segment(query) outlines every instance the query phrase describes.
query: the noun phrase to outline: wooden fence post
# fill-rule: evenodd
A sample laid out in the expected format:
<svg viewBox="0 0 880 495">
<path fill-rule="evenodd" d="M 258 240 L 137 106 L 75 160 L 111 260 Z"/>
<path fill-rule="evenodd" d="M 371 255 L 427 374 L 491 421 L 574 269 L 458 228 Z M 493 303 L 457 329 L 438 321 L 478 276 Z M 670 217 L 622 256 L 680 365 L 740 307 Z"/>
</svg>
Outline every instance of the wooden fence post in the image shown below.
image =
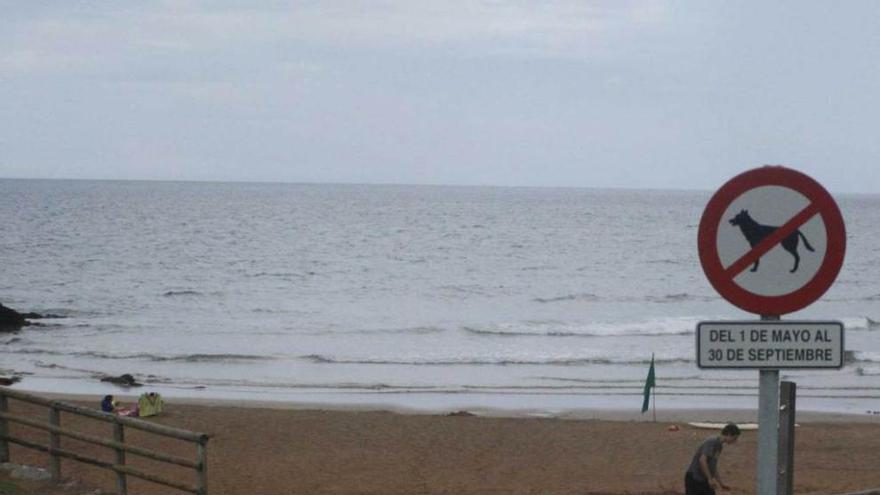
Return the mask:
<svg viewBox="0 0 880 495">
<path fill-rule="evenodd" d="M 61 457 L 56 453 L 60 447 L 60 435 L 54 432 L 50 432 L 49 436 L 50 470 L 51 478 L 54 482 L 58 482 L 61 478 Z M 60 412 L 56 407 L 52 406 L 49 409 L 49 423 L 55 427 L 60 427 Z"/>
<path fill-rule="evenodd" d="M 8 427 L 8 420 L 0 418 L 0 436 L 4 437 L 4 438 L 0 438 L 0 462 L 4 463 L 9 461 L 9 444 L 5 437 L 9 434 Z M 0 412 L 4 413 L 8 413 L 8 403 L 6 395 L 0 393 Z"/>
<path fill-rule="evenodd" d="M 199 495 L 207 495 L 207 439 L 202 439 L 197 443 L 198 455 L 198 461 L 199 467 L 197 471 L 197 487 Z"/>
<path fill-rule="evenodd" d="M 117 495 L 127 495 L 127 478 L 125 473 L 117 471 Z M 114 440 L 120 444 L 124 444 L 124 426 L 118 422 L 114 422 Z M 118 466 L 125 466 L 126 460 L 125 450 L 121 448 L 115 448 L 115 464 Z"/>
</svg>

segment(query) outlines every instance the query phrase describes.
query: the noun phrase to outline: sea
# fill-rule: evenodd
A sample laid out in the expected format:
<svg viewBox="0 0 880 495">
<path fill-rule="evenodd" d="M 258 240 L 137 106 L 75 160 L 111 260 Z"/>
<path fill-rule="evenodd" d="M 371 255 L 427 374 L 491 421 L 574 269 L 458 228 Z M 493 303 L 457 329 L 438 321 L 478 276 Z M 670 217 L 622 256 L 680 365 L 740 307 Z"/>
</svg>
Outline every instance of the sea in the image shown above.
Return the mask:
<svg viewBox="0 0 880 495">
<path fill-rule="evenodd" d="M 18 389 L 53 393 L 120 394 L 156 391 L 167 397 L 292 402 L 318 406 L 359 405 L 433 411 L 481 409 L 559 414 L 577 410 L 640 410 L 650 361 L 655 363 L 654 407 L 658 409 L 755 409 L 758 401 L 758 370 L 699 369 L 695 362 L 695 325 L 703 320 L 756 319 L 722 299 L 706 280 L 697 255 L 697 226 L 712 191 L 616 190 L 605 189 L 118 181 L 16 180 L 0 179 L 0 304 L 49 316 L 16 333 L 0 334 L 0 374 L 21 376 Z M 835 195 L 846 222 L 848 246 L 844 265 L 834 285 L 817 302 L 782 319 L 841 320 L 845 325 L 846 364 L 839 370 L 782 370 L 781 379 L 797 382 L 800 410 L 866 414 L 880 408 L 880 195 Z M 99 379 L 129 373 L 144 386 L 126 390 Z"/>
</svg>

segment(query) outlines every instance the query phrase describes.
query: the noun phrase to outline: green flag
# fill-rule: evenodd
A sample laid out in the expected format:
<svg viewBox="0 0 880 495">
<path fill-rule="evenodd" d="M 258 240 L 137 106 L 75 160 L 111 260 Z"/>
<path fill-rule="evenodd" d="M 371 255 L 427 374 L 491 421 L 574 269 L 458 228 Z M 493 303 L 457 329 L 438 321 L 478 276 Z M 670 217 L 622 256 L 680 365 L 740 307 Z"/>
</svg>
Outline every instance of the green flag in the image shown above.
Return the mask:
<svg viewBox="0 0 880 495">
<path fill-rule="evenodd" d="M 649 407 L 649 401 L 651 392 L 651 388 L 655 387 L 654 356 L 652 352 L 652 357 L 651 362 L 646 381 L 644 388 L 644 398 L 642 407 L 641 412 L 643 413 L 647 411 Z"/>
</svg>

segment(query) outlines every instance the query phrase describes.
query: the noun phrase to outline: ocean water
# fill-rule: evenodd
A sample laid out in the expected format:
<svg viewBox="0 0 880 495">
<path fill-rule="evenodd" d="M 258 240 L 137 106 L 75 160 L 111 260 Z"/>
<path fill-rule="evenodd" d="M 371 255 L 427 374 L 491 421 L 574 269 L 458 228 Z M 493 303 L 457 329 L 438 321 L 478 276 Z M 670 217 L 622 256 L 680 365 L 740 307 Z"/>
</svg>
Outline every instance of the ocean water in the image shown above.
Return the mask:
<svg viewBox="0 0 880 495">
<path fill-rule="evenodd" d="M 705 280 L 696 253 L 697 223 L 711 192 L 466 187 L 0 180 L 0 301 L 9 307 L 56 316 L 17 333 L 0 335 L 0 371 L 22 373 L 21 389 L 58 392 L 123 393 L 118 387 L 98 381 L 101 376 L 129 373 L 165 396 L 295 401 L 318 404 L 371 404 L 441 410 L 484 407 L 556 412 L 584 408 L 638 409 L 651 355 L 656 359 L 657 408 L 754 408 L 757 403 L 757 370 L 701 370 L 696 367 L 694 327 L 699 320 L 754 318 L 721 299 Z M 785 319 L 840 319 L 846 326 L 847 363 L 842 370 L 783 371 L 782 378 L 798 382 L 800 409 L 860 413 L 880 409 L 880 196 L 837 196 L 848 230 L 848 255 L 836 283 L 819 302 Z"/>
</svg>

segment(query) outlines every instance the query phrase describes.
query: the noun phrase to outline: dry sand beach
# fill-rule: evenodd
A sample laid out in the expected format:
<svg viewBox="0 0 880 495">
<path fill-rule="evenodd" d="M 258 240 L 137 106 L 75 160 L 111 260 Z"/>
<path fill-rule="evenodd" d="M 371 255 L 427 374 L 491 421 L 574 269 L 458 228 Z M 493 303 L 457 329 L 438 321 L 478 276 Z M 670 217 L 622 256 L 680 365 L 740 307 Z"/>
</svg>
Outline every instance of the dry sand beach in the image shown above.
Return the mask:
<svg viewBox="0 0 880 495">
<path fill-rule="evenodd" d="M 682 476 L 699 441 L 714 432 L 687 427 L 684 420 L 752 420 L 753 411 L 692 411 L 660 412 L 657 424 L 631 413 L 583 411 L 563 418 L 513 417 L 432 414 L 348 409 L 314 410 L 295 404 L 214 402 L 186 403 L 172 402 L 163 415 L 148 421 L 209 433 L 209 494 L 272 494 L 682 494 Z M 880 417 L 799 414 L 796 447 L 795 493 L 802 494 L 837 494 L 880 487 Z M 755 480 L 756 432 L 746 431 L 736 445 L 726 448 L 719 466 L 734 494 L 754 493 Z M 112 493 L 115 477 L 110 473 L 71 461 L 63 461 L 62 474 Z M 127 442 L 194 458 L 194 447 L 175 440 L 166 440 L 127 430 Z M 112 434 L 109 425 L 87 423 L 66 413 L 62 415 L 63 425 L 106 437 Z M 12 446 L 12 462 L 45 466 L 46 455 Z M 153 465 L 129 455 L 130 463 L 192 483 L 192 473 Z M 135 479 L 129 479 L 130 493 L 153 495 L 179 492 Z M 82 449 L 110 460 L 113 452 L 64 439 L 62 446 Z M 16 401 L 10 401 L 12 413 L 43 416 L 46 412 Z M 46 434 L 14 425 L 13 432 L 26 432 L 45 442 Z M 97 397 L 85 402 L 80 396 L 80 405 L 97 405 Z M 672 424 L 680 426 L 680 431 L 668 431 Z"/>
</svg>

